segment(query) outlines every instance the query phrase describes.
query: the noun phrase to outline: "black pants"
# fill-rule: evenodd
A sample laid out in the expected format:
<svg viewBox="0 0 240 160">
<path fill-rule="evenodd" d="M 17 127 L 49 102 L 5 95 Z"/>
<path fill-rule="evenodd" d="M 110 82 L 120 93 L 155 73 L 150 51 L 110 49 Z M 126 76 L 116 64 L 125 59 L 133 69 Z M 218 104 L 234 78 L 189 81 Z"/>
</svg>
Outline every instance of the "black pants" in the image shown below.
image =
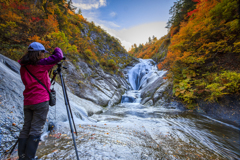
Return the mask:
<svg viewBox="0 0 240 160">
<path fill-rule="evenodd" d="M 42 130 L 46 121 L 47 116 L 49 109 L 49 103 L 48 101 L 37 104 L 31 105 L 25 105 L 24 108 L 24 123 L 23 128 L 20 133 L 19 138 L 28 138 L 29 135 L 37 136 L 42 134 Z"/>
</svg>

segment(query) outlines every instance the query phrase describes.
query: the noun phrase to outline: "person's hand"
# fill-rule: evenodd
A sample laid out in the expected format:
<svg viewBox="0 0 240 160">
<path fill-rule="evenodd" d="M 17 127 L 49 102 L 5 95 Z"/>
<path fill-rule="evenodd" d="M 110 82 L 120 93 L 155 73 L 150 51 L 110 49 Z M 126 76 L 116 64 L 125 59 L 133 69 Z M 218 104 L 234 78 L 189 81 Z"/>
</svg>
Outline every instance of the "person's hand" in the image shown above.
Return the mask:
<svg viewBox="0 0 240 160">
<path fill-rule="evenodd" d="M 54 50 L 53 54 L 52 54 L 53 56 L 56 52 L 60 52 L 63 53 L 61 49 L 58 47 L 57 46 Z"/>
</svg>

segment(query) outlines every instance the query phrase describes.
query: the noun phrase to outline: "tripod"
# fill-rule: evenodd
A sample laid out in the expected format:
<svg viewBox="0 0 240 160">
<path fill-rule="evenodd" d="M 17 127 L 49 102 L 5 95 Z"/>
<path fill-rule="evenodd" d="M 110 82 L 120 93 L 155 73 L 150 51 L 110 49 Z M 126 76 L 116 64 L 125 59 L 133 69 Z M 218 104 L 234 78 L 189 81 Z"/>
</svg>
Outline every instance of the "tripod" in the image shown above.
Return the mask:
<svg viewBox="0 0 240 160">
<path fill-rule="evenodd" d="M 57 63 L 58 67 L 53 73 L 53 77 L 51 81 L 51 85 L 54 80 L 57 74 L 59 74 L 61 81 L 62 88 L 65 102 L 67 112 L 70 126 L 72 135 L 73 141 L 75 148 L 75 149 L 77 160 L 79 160 L 77 148 L 75 139 L 72 124 L 74 127 L 76 135 L 77 135 L 76 127 L 74 121 L 71 109 L 69 102 L 69 101 L 66 89 L 64 80 L 62 74 L 62 68 L 67 69 L 66 67 L 62 66 L 62 62 Z M 63 61 L 64 60 L 67 58 L 63 57 Z M 70 116 L 71 114 L 71 118 Z"/>
</svg>

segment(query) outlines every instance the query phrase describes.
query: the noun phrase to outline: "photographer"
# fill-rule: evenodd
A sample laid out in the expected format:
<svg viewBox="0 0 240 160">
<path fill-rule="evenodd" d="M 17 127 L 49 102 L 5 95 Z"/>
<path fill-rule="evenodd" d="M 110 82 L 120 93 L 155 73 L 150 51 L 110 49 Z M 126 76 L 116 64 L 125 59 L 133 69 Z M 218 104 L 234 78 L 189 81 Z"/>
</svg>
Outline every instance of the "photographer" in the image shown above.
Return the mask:
<svg viewBox="0 0 240 160">
<path fill-rule="evenodd" d="M 34 159 L 42 131 L 44 125 L 46 121 L 47 116 L 49 109 L 49 92 L 45 89 L 47 88 L 50 92 L 50 85 L 51 85 L 49 76 L 48 71 L 57 63 L 62 60 L 63 56 L 62 50 L 59 48 L 55 48 L 53 54 L 47 58 L 44 58 L 44 54 L 48 52 L 42 44 L 37 42 L 33 42 L 28 46 L 28 51 L 19 61 L 21 66 L 20 71 L 22 81 L 25 86 L 25 89 L 23 93 L 24 97 L 24 124 L 19 136 L 18 150 L 19 160 L 25 160 Z M 40 82 L 44 84 L 46 88 L 42 85 L 31 75 L 34 75 Z"/>
</svg>

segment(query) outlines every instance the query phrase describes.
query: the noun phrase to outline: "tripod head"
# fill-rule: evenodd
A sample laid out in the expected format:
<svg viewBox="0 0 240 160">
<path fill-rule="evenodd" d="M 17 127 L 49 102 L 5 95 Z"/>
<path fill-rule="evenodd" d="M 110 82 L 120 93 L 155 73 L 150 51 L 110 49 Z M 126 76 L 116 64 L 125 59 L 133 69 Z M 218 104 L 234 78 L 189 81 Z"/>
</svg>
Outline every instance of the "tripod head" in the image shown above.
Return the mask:
<svg viewBox="0 0 240 160">
<path fill-rule="evenodd" d="M 57 74 L 61 73 L 61 71 L 62 69 L 60 68 L 67 69 L 67 67 L 63 66 L 62 67 L 63 62 L 67 59 L 66 58 L 64 55 L 61 61 L 56 64 L 58 65 L 57 69 L 53 71 L 53 77 L 51 81 L 51 85 L 54 80 Z"/>
</svg>

